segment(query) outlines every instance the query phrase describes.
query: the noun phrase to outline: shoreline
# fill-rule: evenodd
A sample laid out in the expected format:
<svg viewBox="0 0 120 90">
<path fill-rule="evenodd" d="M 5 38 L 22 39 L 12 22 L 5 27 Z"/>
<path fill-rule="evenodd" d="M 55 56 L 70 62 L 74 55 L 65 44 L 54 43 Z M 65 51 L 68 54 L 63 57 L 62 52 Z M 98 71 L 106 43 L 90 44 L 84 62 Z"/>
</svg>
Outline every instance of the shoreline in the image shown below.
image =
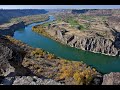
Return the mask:
<svg viewBox="0 0 120 90">
<path fill-rule="evenodd" d="M 60 41 L 59 39 L 55 37 L 50 35 L 50 34 L 45 31 L 45 33 L 49 34 L 49 36 L 45 35 L 41 33 L 36 32 L 33 30 L 35 33 L 42 35 L 55 41 L 63 45 L 70 46 L 68 47 L 74 48 L 79 50 L 83 50 L 84 51 L 93 53 L 98 54 L 99 54 L 111 57 L 120 57 L 120 56 L 108 54 L 103 53 L 99 52 L 89 51 L 78 48 L 74 47 L 71 46 L 62 42 L 61 43 L 61 39 Z M 35 26 L 37 26 L 36 24 Z M 33 27 L 34 27 L 34 26 L 33 25 Z"/>
<path fill-rule="evenodd" d="M 57 80 L 64 78 L 63 76 L 65 72 L 66 74 L 68 73 L 69 74 L 71 73 L 65 71 L 62 69 L 65 68 L 66 66 L 67 71 L 69 71 L 68 67 L 69 68 L 71 68 L 70 72 L 72 72 L 74 71 L 74 73 L 72 73 L 73 77 L 75 73 L 79 71 L 80 68 L 80 74 L 81 76 L 82 72 L 87 74 L 88 73 L 89 73 L 88 76 L 92 77 L 94 79 L 95 77 L 99 77 L 99 74 L 102 78 L 103 75 L 100 73 L 94 68 L 81 61 L 70 61 L 70 60 L 58 57 L 54 56 L 56 57 L 51 57 L 51 55 L 55 55 L 50 53 L 49 52 L 42 49 L 40 48 L 34 48 L 28 45 L 27 44 L 17 40 L 10 36 L 7 36 L 5 40 L 5 41 L 10 40 L 11 44 L 7 44 L 8 47 L 11 47 L 11 48 L 12 50 L 14 49 L 17 53 L 18 51 L 22 53 L 25 51 L 26 54 L 22 61 L 22 62 L 22 64 L 25 68 L 29 68 L 34 74 L 35 72 L 35 75 L 39 77 L 39 76 L 42 72 L 44 77 L 49 77 L 49 74 L 47 75 L 43 73 L 46 72 L 49 68 L 51 68 L 50 70 L 50 72 L 54 73 L 59 74 L 56 76 L 53 75 L 53 77 L 50 76 L 50 79 Z M 40 67 L 44 68 L 45 70 L 44 72 L 44 70 L 41 72 L 39 72 L 39 70 L 41 71 Z M 58 71 L 56 71 L 54 72 L 54 68 L 56 70 L 58 68 L 59 68 Z M 12 46 L 12 44 L 16 46 L 18 47 L 12 47 L 11 46 Z M 68 76 L 65 75 L 66 80 Z M 46 57 L 46 55 L 49 55 L 49 57 Z M 48 66 L 43 66 L 47 64 L 48 64 Z M 64 72 L 62 72 L 60 71 L 63 70 Z M 18 63 L 20 63 L 21 61 L 19 62 L 18 60 Z M 89 84 L 89 80 L 88 78 L 88 82 Z M 42 54 L 41 51 L 41 49 L 42 50 Z M 52 68 L 51 65 L 52 65 L 53 65 Z M 43 63 L 44 65 L 41 64 Z M 30 66 L 28 65 L 31 64 Z M 20 72 L 22 73 L 21 70 Z M 90 71 L 91 73 L 88 72 Z M 58 78 L 59 76 L 59 79 L 56 78 Z M 39 55 L 38 53 L 39 51 Z M 72 71 L 71 70 L 71 69 L 73 70 Z M 53 78 L 54 76 L 55 78 Z M 4 42 L 4 39 L 3 40 Z M 33 55 L 34 54 L 36 55 Z M 50 63 L 50 66 L 49 65 Z M 38 67 L 40 68 L 37 68 Z M 75 68 L 73 69 L 72 68 Z M 49 72 L 49 71 L 47 71 L 48 72 Z M 60 73 L 60 76 L 59 75 Z M 92 75 L 94 76 L 91 76 Z M 91 79 L 90 80 L 91 82 Z"/>
<path fill-rule="evenodd" d="M 13 36 L 15 31 L 18 29 L 24 28 L 29 25 L 33 23 L 38 23 L 43 22 L 49 20 L 49 15 L 48 18 L 44 20 L 36 21 L 26 24 L 24 23 L 27 23 L 22 21 L 20 22 L 14 22 L 4 23 L 1 25 L 5 25 L 13 23 L 13 25 L 9 26 L 4 27 L 6 28 L 0 29 L 1 34 L 4 35 L 8 35 Z M 20 24 L 20 25 L 19 26 L 19 24 Z"/>
</svg>

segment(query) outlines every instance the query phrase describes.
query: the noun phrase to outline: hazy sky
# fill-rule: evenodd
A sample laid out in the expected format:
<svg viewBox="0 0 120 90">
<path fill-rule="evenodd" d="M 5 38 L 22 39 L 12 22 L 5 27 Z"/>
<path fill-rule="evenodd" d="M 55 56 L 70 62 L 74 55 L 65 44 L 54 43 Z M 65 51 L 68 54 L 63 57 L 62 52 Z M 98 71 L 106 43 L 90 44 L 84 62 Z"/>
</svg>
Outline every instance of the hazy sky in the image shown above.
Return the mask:
<svg viewBox="0 0 120 90">
<path fill-rule="evenodd" d="M 0 5 L 0 10 L 1 8 L 6 9 L 120 9 L 120 5 Z"/>
</svg>

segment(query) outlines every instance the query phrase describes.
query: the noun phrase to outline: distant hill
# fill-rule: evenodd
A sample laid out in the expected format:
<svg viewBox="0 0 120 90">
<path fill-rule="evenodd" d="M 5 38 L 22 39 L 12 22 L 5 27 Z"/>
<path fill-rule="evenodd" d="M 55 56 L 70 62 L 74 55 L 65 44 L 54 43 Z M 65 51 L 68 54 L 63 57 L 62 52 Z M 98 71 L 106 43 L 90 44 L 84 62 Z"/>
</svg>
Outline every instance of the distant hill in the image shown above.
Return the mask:
<svg viewBox="0 0 120 90">
<path fill-rule="evenodd" d="M 71 13 L 76 14 L 80 14 L 85 13 L 89 11 L 88 9 L 83 9 L 79 10 L 75 9 L 74 11 L 73 9 Z"/>
<path fill-rule="evenodd" d="M 120 14 L 120 9 L 85 9 L 77 10 L 79 9 L 74 9 L 74 11 L 73 9 L 71 13 L 76 14 L 80 14 L 93 15 L 102 16 L 103 15 L 108 16 Z"/>
<path fill-rule="evenodd" d="M 24 16 L 32 15 L 43 14 L 47 14 L 45 13 L 49 12 L 43 9 L 8 9 L 10 10 L 6 9 L 0 9 L 0 24 L 3 23 L 4 23 L 11 19 L 12 18 Z"/>
<path fill-rule="evenodd" d="M 51 13 L 68 13 L 72 11 L 72 9 L 45 9 Z"/>
</svg>

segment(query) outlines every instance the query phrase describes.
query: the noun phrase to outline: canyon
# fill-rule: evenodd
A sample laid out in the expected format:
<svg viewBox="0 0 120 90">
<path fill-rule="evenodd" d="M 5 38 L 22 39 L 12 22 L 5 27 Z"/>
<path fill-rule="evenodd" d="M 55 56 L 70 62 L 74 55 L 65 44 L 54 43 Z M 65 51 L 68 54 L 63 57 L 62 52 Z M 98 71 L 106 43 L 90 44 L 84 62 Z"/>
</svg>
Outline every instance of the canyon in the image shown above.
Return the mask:
<svg viewBox="0 0 120 90">
<path fill-rule="evenodd" d="M 9 22 L 10 19 L 20 17 L 34 15 L 43 14 L 47 14 L 45 13 L 49 12 L 43 9 L 39 10 L 33 9 L 8 9 L 10 10 L 6 9 L 0 9 L 0 24 Z"/>
<path fill-rule="evenodd" d="M 96 69 L 91 67 L 87 65 L 81 61 L 72 61 L 64 59 L 60 57 L 58 57 L 51 53 L 46 51 L 39 48 L 34 48 L 20 41 L 13 38 L 15 31 L 25 27 L 30 24 L 32 27 L 32 23 L 44 21 L 47 21 L 49 17 L 48 15 L 43 16 L 41 15 L 35 16 L 37 15 L 33 15 L 29 16 L 19 17 L 12 19 L 10 23 L 5 23 L 2 25 L 0 25 L 0 77 L 0 85 L 111 85 L 119 85 L 119 72 L 111 72 L 113 73 L 103 75 L 99 73 Z M 67 22 L 63 20 L 62 21 L 56 20 L 45 25 L 46 23 L 41 24 L 43 25 L 33 25 L 33 26 L 32 30 L 42 35 L 50 38 L 68 46 L 83 50 L 92 52 L 97 53 L 99 53 L 111 56 L 120 56 L 120 38 L 119 21 L 119 17 L 115 15 L 107 18 L 108 19 L 102 20 L 102 19 L 98 17 L 94 19 L 90 20 L 81 19 L 80 20 L 79 15 L 74 19 L 78 21 L 79 25 L 76 25 L 76 24 L 72 26 L 68 20 Z M 57 15 L 55 13 L 55 17 L 61 17 L 61 13 Z M 62 19 L 66 18 L 63 14 Z M 88 24 L 88 27 L 83 27 Z M 109 15 L 110 11 L 106 14 Z M 74 18 L 74 14 L 69 14 L 72 15 Z M 63 11 L 62 15 L 63 13 L 64 15 L 64 9 Z M 115 78 L 110 78 L 113 77 Z"/>
<path fill-rule="evenodd" d="M 100 53 L 111 56 L 119 56 L 120 52 L 120 43 L 119 39 L 120 39 L 119 20 L 120 19 L 119 17 L 112 17 L 108 17 L 108 19 L 102 20 L 98 17 L 94 17 L 97 18 L 96 20 L 91 22 L 88 20 L 84 20 L 84 22 L 83 23 L 83 19 L 79 19 L 78 17 L 79 23 L 79 24 L 83 25 L 87 25 L 90 27 L 83 30 L 79 27 L 81 26 L 76 26 L 75 28 L 71 28 L 71 26 L 70 24 L 65 22 L 64 19 L 60 22 L 58 21 L 57 23 L 56 21 L 51 23 L 46 27 L 43 29 L 45 29 L 44 31 L 48 33 L 51 37 L 54 37 L 54 39 L 64 44 L 66 44 L 72 47 L 73 47 L 84 50 L 89 51 L 96 53 Z M 64 17 L 64 15 L 62 15 L 58 17 Z M 114 21 L 113 19 L 111 18 L 114 18 Z M 38 26 L 34 27 L 37 28 L 37 27 Z M 71 16 L 66 16 L 69 17 Z M 39 29 L 39 24 L 38 27 Z"/>
</svg>

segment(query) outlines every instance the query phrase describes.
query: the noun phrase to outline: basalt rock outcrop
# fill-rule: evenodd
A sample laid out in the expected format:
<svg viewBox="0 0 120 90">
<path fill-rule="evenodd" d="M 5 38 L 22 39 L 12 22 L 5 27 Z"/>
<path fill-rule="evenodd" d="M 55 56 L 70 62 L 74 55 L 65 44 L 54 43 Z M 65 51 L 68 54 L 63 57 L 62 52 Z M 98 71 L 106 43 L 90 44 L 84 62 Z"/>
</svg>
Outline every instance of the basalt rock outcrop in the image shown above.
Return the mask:
<svg viewBox="0 0 120 90">
<path fill-rule="evenodd" d="M 67 36 L 63 38 L 66 39 L 63 41 L 68 42 L 66 44 L 70 45 L 70 46 L 78 48 L 84 50 L 88 51 L 97 52 L 109 55 L 113 55 L 114 56 L 118 55 L 118 51 L 113 44 L 113 42 L 111 40 L 97 37 L 82 37 L 70 36 L 72 37 L 68 36 L 71 38 L 67 38 Z"/>
<path fill-rule="evenodd" d="M 102 27 L 106 30 L 102 31 L 97 30 L 95 31 L 96 30 L 82 31 L 76 31 L 78 30 L 71 31 L 66 29 L 65 33 L 60 27 L 58 28 L 54 28 L 51 24 L 51 29 L 48 30 L 50 31 L 45 30 L 52 36 L 55 36 L 53 37 L 57 39 L 56 40 L 64 44 L 66 44 L 72 47 L 73 47 L 84 50 L 93 52 L 98 53 L 100 53 L 112 56 L 119 56 L 120 54 L 120 43 L 119 45 L 120 41 L 120 35 L 119 31 L 113 28 L 109 27 Z"/>
<path fill-rule="evenodd" d="M 118 9 L 113 9 L 115 10 L 111 9 L 100 9 L 102 10 L 98 9 L 84 9 L 78 10 L 80 9 L 75 9 L 70 12 L 73 14 L 81 14 L 92 15 L 93 16 L 94 15 L 99 16 L 103 16 L 104 15 L 105 16 L 118 15 L 120 10 Z"/>
<path fill-rule="evenodd" d="M 120 85 L 120 73 L 118 72 L 112 72 L 108 74 L 106 74 L 103 76 L 103 80 L 102 85 Z"/>
<path fill-rule="evenodd" d="M 17 22 L 15 23 L 9 23 L 1 25 L 0 26 L 0 34 L 3 35 L 8 35 L 13 36 L 13 35 L 15 31 L 15 30 L 20 29 L 25 27 L 25 26 L 24 22 Z"/>
<path fill-rule="evenodd" d="M 32 75 L 32 71 L 27 68 L 26 68 L 22 65 L 23 55 L 22 56 L 20 51 L 19 50 L 20 48 L 21 52 L 23 47 L 24 48 L 23 50 L 26 50 L 26 48 L 30 50 L 29 46 L 25 45 L 24 46 L 24 47 L 13 46 L 15 45 L 11 42 L 11 44 L 10 45 L 6 43 L 10 43 L 10 41 L 5 38 L 4 36 L 0 36 L 0 85 L 62 85 L 62 84 L 57 82 L 54 80 L 50 79 L 40 78 L 36 76 L 35 77 L 33 73 Z"/>
<path fill-rule="evenodd" d="M 1 85 L 64 85 L 62 84 L 57 82 L 51 79 L 43 79 L 36 76 L 17 76 L 13 77 L 7 77 L 2 80 Z"/>
<path fill-rule="evenodd" d="M 1 85 L 61 85 L 61 83 L 69 85 L 74 84 L 79 84 L 79 82 L 77 83 L 76 79 L 73 78 L 74 73 L 80 70 L 81 72 L 79 73 L 84 73 L 84 77 L 89 77 L 92 79 L 86 78 L 84 79 L 86 80 L 80 81 L 85 84 L 90 84 L 90 81 L 98 74 L 100 74 L 93 68 L 91 68 L 81 62 L 72 61 L 68 61 L 61 58 L 56 57 L 49 53 L 37 48 L 38 49 L 33 48 L 29 46 L 28 45 L 16 40 L 9 36 L 1 36 L 0 40 L 0 44 L 1 48 L 0 49 L 2 53 L 0 53 L 1 57 L 1 61 L 0 64 L 2 64 L 0 68 L 1 68 L 0 86 Z M 95 80 L 94 79 L 93 84 L 97 83 L 98 84 L 102 81 Z M 70 77 L 63 73 L 71 74 Z M 71 68 L 69 72 L 65 72 L 70 68 Z M 68 73 L 70 72 L 75 72 L 73 73 Z M 34 76 L 38 76 L 36 77 L 34 79 Z M 65 70 L 63 69 L 64 67 L 65 69 Z M 87 74 L 89 75 L 85 76 Z M 81 78 L 83 78 L 82 76 Z"/>
<path fill-rule="evenodd" d="M 8 9 L 10 10 L 6 9 L 0 9 L 0 24 L 8 22 L 10 19 L 20 17 L 32 15 L 45 14 L 49 12 L 43 9 L 37 10 L 39 9 Z"/>
<path fill-rule="evenodd" d="M 12 52 L 13 54 L 13 51 L 7 47 L 2 45 L 0 45 L 0 76 L 7 76 L 10 72 L 14 72 L 14 67 L 11 66 L 9 62 L 9 59 L 10 61 L 13 57 Z"/>
<path fill-rule="evenodd" d="M 25 52 L 18 46 L 14 44 L 10 41 L 4 36 L 0 36 L 0 76 L 4 77 L 9 76 L 22 75 L 26 75 L 31 73 L 29 69 L 28 71 L 28 69 L 23 67 L 22 64 L 21 64 L 24 57 L 25 56 Z M 27 46 L 25 47 L 24 45 L 25 49 Z"/>
</svg>

